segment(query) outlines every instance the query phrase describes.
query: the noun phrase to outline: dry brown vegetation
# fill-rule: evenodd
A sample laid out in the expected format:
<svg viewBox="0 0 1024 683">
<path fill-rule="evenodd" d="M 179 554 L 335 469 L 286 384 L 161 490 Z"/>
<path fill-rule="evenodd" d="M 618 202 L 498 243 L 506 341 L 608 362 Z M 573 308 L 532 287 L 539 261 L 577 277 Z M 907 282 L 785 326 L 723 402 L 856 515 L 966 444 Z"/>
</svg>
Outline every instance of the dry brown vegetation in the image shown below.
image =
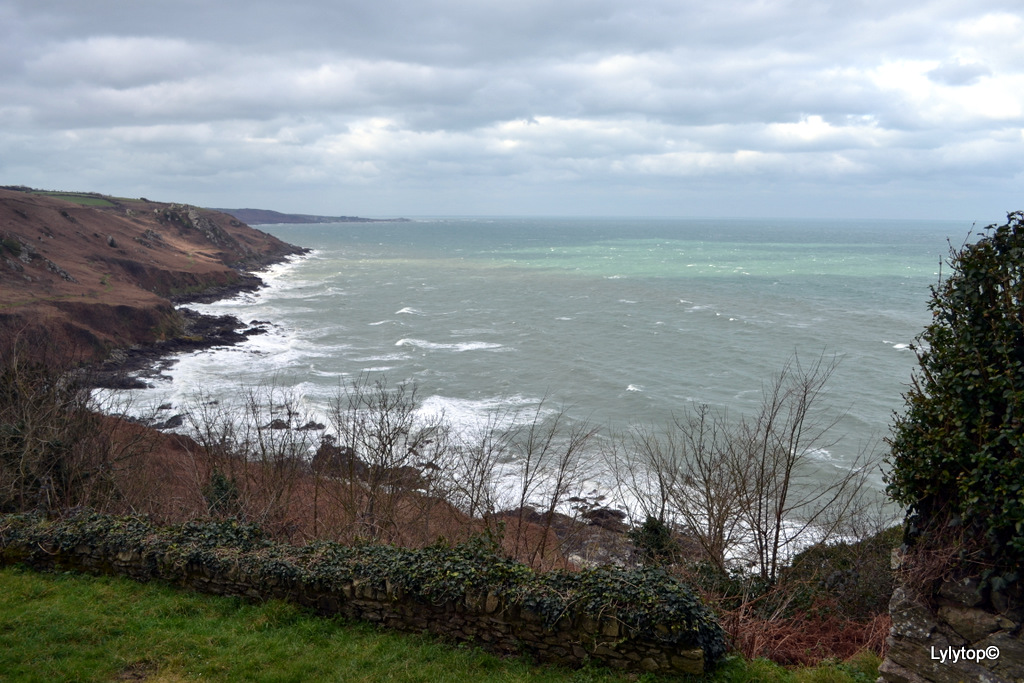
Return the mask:
<svg viewBox="0 0 1024 683">
<path fill-rule="evenodd" d="M 775 576 L 743 570 L 708 548 L 676 506 L 690 499 L 671 497 L 670 476 L 685 479 L 671 468 L 662 443 L 660 469 L 637 470 L 645 461 L 637 456 L 624 485 L 661 480 L 665 496 L 648 498 L 646 512 L 662 512 L 671 546 L 669 554 L 644 554 L 652 541 L 584 495 L 584 455 L 597 449 L 596 430 L 590 425 L 570 422 L 562 411 L 541 409 L 529 415 L 508 417 L 460 434 L 441 418 L 418 418 L 415 387 L 360 380 L 341 387 L 322 426 L 300 411 L 294 396 L 277 387 L 255 388 L 231 406 L 198 395 L 185 412 L 188 435 L 159 432 L 139 423 L 99 413 L 87 390 L 56 363 L 43 364 L 21 359 L 16 344 L 5 347 L 0 415 L 0 507 L 5 511 L 39 509 L 56 516 L 80 505 L 115 514 L 143 514 L 158 523 L 234 518 L 257 523 L 274 539 L 300 544 L 316 539 L 424 546 L 443 538 L 455 543 L 483 533 L 498 541 L 506 554 L 538 568 L 573 567 L 587 561 L 658 562 L 696 586 L 715 609 L 739 653 L 800 665 L 884 647 L 886 594 L 889 545 L 850 543 L 816 547 L 793 560 L 788 546 L 776 548 Z M 733 488 L 732 522 L 738 530 L 745 522 Z M 652 434 L 640 443 L 654 451 Z M 701 440 L 686 432 L 691 447 Z M 850 524 L 834 526 L 848 534 Z"/>
</svg>

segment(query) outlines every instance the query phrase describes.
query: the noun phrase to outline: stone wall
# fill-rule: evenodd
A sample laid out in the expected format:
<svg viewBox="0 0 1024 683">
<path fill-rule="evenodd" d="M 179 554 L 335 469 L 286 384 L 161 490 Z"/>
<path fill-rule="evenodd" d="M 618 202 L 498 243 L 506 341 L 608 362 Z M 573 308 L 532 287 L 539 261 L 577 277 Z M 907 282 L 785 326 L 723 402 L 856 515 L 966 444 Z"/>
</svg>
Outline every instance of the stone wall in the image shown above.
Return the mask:
<svg viewBox="0 0 1024 683">
<path fill-rule="evenodd" d="M 235 557 L 235 561 L 206 562 L 190 560 L 180 552 L 154 552 L 152 548 L 117 548 L 101 542 L 91 543 L 15 538 L 0 533 L 0 566 L 19 563 L 39 569 L 68 569 L 98 574 L 121 575 L 143 581 L 162 580 L 207 593 L 258 600 L 283 599 L 309 607 L 323 615 L 337 614 L 408 632 L 428 632 L 459 641 L 469 641 L 500 653 L 526 653 L 541 661 L 578 666 L 590 659 L 614 668 L 639 671 L 700 674 L 711 666 L 700 647 L 679 637 L 668 625 L 656 625 L 654 637 L 636 632 L 611 613 L 595 619 L 583 610 L 570 610 L 550 626 L 540 614 L 491 589 L 437 602 L 408 594 L 393 582 L 354 578 L 337 581 L 317 580 L 286 571 L 268 576 L 266 565 L 241 560 L 261 553 L 250 551 L 222 554 L 221 559 Z"/>
<path fill-rule="evenodd" d="M 893 624 L 888 642 L 889 650 L 880 668 L 880 683 L 956 683 L 960 682 L 1017 683 L 1024 681 L 1024 610 L 1011 607 L 1005 596 L 980 589 L 978 579 L 967 579 L 957 582 L 945 582 L 930 601 L 903 585 L 895 589 L 890 605 Z"/>
</svg>

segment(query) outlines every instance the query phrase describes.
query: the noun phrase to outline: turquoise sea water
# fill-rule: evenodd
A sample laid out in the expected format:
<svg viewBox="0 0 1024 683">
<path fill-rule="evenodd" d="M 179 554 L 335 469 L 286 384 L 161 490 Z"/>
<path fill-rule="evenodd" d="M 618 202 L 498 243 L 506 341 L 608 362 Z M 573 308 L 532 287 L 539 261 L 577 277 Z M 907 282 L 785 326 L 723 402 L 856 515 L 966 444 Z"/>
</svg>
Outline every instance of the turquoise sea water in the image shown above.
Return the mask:
<svg viewBox="0 0 1024 683">
<path fill-rule="evenodd" d="M 314 249 L 311 255 L 271 269 L 264 275 L 269 286 L 258 293 L 195 308 L 205 312 L 273 322 L 272 331 L 241 346 L 184 356 L 171 370 L 172 380 L 144 393 L 147 401 L 184 403 L 198 388 L 215 395 L 234 396 L 239 385 L 273 381 L 293 388 L 311 410 L 322 409 L 342 378 L 381 373 L 392 382 L 415 381 L 427 411 L 444 411 L 451 421 L 466 424 L 507 406 L 566 405 L 571 416 L 599 423 L 612 431 L 636 422 L 663 423 L 695 402 L 708 403 L 736 414 L 754 410 L 763 384 L 795 353 L 808 362 L 823 353 L 841 357 L 827 397 L 843 440 L 821 455 L 841 467 L 864 445 L 885 435 L 917 360 L 909 346 L 930 318 L 927 299 L 951 240 L 959 245 L 971 227 L 960 222 L 454 218 L 395 223 L 260 226 L 286 241 Z"/>
</svg>

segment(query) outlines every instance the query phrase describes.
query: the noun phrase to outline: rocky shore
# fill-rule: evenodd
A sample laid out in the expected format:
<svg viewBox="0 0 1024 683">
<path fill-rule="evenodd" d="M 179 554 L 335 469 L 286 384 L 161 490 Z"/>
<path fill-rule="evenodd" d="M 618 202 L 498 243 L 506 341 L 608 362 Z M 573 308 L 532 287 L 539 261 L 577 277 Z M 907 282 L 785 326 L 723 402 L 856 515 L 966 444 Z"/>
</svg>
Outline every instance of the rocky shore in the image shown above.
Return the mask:
<svg viewBox="0 0 1024 683">
<path fill-rule="evenodd" d="M 83 370 L 87 383 L 94 388 L 121 389 L 143 389 L 151 386 L 147 380 L 158 379 L 175 361 L 176 355 L 216 347 L 229 346 L 243 342 L 251 336 L 265 333 L 269 321 L 254 321 L 248 324 L 231 315 L 217 316 L 206 315 L 187 308 L 176 309 L 185 321 L 182 335 L 148 344 L 142 344 L 113 350 L 103 362 L 88 365 Z"/>
</svg>

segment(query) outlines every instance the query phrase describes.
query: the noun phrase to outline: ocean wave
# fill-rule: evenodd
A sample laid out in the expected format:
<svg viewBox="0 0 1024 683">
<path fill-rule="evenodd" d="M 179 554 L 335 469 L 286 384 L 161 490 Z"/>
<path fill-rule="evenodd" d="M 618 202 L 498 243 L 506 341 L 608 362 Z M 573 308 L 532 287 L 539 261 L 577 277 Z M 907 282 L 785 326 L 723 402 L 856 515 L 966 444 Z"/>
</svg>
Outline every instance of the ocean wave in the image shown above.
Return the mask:
<svg viewBox="0 0 1024 683">
<path fill-rule="evenodd" d="M 477 341 L 458 343 L 435 343 L 420 339 L 404 338 L 396 342 L 394 346 L 410 346 L 427 350 L 449 350 L 459 352 L 477 350 L 490 350 L 502 348 L 501 344 L 489 342 Z"/>
<path fill-rule="evenodd" d="M 438 395 L 432 395 L 424 399 L 417 411 L 417 416 L 423 420 L 442 418 L 464 436 L 470 436 L 485 428 L 507 429 L 519 424 L 528 423 L 538 416 L 534 408 L 542 403 L 540 399 L 519 395 L 473 399 L 456 398 Z M 554 409 L 541 409 L 539 417 L 544 417 Z"/>
<path fill-rule="evenodd" d="M 402 314 L 419 315 L 419 316 L 426 315 L 421 311 L 411 307 L 405 307 L 395 312 L 396 315 Z"/>
</svg>

